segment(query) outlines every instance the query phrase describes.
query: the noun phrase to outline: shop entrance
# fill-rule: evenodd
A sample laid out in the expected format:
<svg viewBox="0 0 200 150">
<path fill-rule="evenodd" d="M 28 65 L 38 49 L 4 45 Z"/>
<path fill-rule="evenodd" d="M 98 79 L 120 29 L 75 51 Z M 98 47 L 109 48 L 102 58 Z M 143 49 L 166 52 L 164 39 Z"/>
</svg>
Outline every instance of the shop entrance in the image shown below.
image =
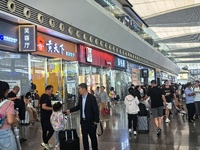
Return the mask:
<svg viewBox="0 0 200 150">
<path fill-rule="evenodd" d="M 54 87 L 54 93 L 55 97 L 66 102 L 66 100 L 75 103 L 77 99 L 77 81 L 78 63 L 76 62 L 71 62 L 63 61 L 62 59 L 54 58 L 47 58 L 36 56 L 31 55 L 31 77 L 32 83 L 36 85 L 38 93 L 40 96 L 44 93 L 46 85 L 53 85 Z"/>
</svg>

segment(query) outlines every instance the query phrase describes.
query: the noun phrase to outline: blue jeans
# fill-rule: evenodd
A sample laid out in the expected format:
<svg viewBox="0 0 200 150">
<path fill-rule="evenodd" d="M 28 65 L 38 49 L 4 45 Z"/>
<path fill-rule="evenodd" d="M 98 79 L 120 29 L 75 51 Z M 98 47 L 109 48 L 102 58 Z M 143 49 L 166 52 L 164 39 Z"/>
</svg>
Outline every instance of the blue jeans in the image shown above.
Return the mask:
<svg viewBox="0 0 200 150">
<path fill-rule="evenodd" d="M 58 145 L 60 143 L 59 138 L 59 131 L 55 131 L 55 145 Z"/>
<path fill-rule="evenodd" d="M 3 130 L 4 129 L 0 130 L 0 149 L 3 150 L 17 150 L 17 147 L 15 137 L 11 129 Z"/>
</svg>

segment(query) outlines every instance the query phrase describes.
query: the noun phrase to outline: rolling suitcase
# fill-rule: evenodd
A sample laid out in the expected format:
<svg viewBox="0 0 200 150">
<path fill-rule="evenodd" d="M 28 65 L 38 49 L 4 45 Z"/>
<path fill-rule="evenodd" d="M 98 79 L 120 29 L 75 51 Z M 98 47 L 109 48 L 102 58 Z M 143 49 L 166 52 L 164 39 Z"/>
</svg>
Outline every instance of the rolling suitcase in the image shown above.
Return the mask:
<svg viewBox="0 0 200 150">
<path fill-rule="evenodd" d="M 30 118 L 29 113 L 27 110 L 25 113 L 25 120 L 21 120 L 21 124 L 24 125 L 29 125 Z"/>
<path fill-rule="evenodd" d="M 138 133 L 149 133 L 149 120 L 148 116 L 138 116 Z"/>
<path fill-rule="evenodd" d="M 72 124 L 71 113 L 69 119 L 70 119 L 70 123 L 71 129 L 64 129 L 66 130 L 64 131 L 60 131 L 59 134 L 60 146 L 60 150 L 68 150 L 66 149 L 73 150 L 80 150 L 80 143 L 78 135 L 76 129 L 74 129 L 72 128 Z M 66 128 L 66 124 L 65 123 L 65 128 Z"/>
</svg>

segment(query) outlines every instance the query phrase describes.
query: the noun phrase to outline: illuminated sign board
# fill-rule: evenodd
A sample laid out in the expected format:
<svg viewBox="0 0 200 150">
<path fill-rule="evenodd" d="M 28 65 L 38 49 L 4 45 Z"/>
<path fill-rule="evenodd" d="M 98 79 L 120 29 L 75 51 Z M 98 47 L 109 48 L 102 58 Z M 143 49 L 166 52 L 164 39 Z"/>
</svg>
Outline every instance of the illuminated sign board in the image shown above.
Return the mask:
<svg viewBox="0 0 200 150">
<path fill-rule="evenodd" d="M 36 51 L 36 26 L 34 25 L 20 25 L 19 28 L 19 51 L 22 52 L 32 52 Z"/>
<path fill-rule="evenodd" d="M 114 60 L 114 65 L 115 67 L 124 69 L 127 68 L 127 61 L 124 59 L 117 57 L 115 57 Z"/>
<path fill-rule="evenodd" d="M 16 38 L 14 38 L 0 34 L 0 39 L 1 41 L 5 41 L 15 43 L 18 41 Z"/>
<path fill-rule="evenodd" d="M 61 58 L 65 60 L 77 60 L 76 54 L 77 52 L 77 45 L 73 43 L 54 37 L 41 33 L 38 32 L 37 35 L 37 52 L 34 53 L 45 56 L 57 58 Z"/>
<path fill-rule="evenodd" d="M 0 20 L 0 48 L 1 50 L 12 51 L 17 51 L 18 49 L 19 44 L 18 41 L 19 41 L 18 38 L 18 25 L 13 24 L 5 21 L 4 20 Z"/>
</svg>

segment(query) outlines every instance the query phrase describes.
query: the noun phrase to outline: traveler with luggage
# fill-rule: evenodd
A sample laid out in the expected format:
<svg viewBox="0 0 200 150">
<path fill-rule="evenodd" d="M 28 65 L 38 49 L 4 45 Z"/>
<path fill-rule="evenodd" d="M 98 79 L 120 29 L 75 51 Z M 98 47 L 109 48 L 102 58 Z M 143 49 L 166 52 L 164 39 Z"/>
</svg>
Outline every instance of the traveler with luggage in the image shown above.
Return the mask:
<svg viewBox="0 0 200 150">
<path fill-rule="evenodd" d="M 50 119 L 52 126 L 55 132 L 55 149 L 58 150 L 60 149 L 59 135 L 59 131 L 63 131 L 65 127 L 64 120 L 64 116 L 62 110 L 62 104 L 59 102 L 58 102 L 54 104 L 53 107 L 53 112 Z"/>
<path fill-rule="evenodd" d="M 151 87 L 153 87 L 149 89 L 147 94 L 146 98 L 150 97 L 151 99 L 151 110 L 154 120 L 155 124 L 157 128 L 157 135 L 160 135 L 162 132 L 161 128 L 162 124 L 163 110 L 163 102 L 165 106 L 166 104 L 165 93 L 163 93 L 163 90 L 157 87 L 156 80 L 152 80 L 151 83 Z"/>
<path fill-rule="evenodd" d="M 99 121 L 99 111 L 97 103 L 95 96 L 92 95 L 87 92 L 87 86 L 85 83 L 81 83 L 79 86 L 79 91 L 80 95 L 78 105 L 72 108 L 67 110 L 67 114 L 70 114 L 70 112 L 74 112 L 80 110 L 80 120 L 82 131 L 83 142 L 84 150 L 89 150 L 88 134 L 90 137 L 91 141 L 93 150 L 98 150 L 97 136 L 96 135 L 97 124 Z"/>
<path fill-rule="evenodd" d="M 51 98 L 53 91 L 53 87 L 52 85 L 48 85 L 45 89 L 45 93 L 41 96 L 40 102 L 41 114 L 41 119 L 42 133 L 43 143 L 41 143 L 41 147 L 42 146 L 47 150 L 48 150 L 54 146 L 48 143 L 48 142 L 52 136 L 54 132 L 54 130 L 51 124 L 50 119 L 52 113 L 53 107 L 52 108 Z"/>
<path fill-rule="evenodd" d="M 17 150 L 17 145 L 15 139 L 15 137 L 11 128 L 11 126 L 19 121 L 18 115 L 15 112 L 14 108 L 14 104 L 12 101 L 5 99 L 7 97 L 9 89 L 9 86 L 7 82 L 0 81 L 0 138 L 0 149 L 3 150 Z"/>
<path fill-rule="evenodd" d="M 130 94 L 126 96 L 124 102 L 126 106 L 126 111 L 128 115 L 128 123 L 129 133 L 132 133 L 132 128 L 133 130 L 134 135 L 137 135 L 137 119 L 138 115 L 137 117 L 139 110 L 139 106 L 138 108 L 139 101 L 137 97 L 136 95 L 135 97 L 134 90 L 132 87 L 128 89 L 129 93 Z"/>
</svg>

